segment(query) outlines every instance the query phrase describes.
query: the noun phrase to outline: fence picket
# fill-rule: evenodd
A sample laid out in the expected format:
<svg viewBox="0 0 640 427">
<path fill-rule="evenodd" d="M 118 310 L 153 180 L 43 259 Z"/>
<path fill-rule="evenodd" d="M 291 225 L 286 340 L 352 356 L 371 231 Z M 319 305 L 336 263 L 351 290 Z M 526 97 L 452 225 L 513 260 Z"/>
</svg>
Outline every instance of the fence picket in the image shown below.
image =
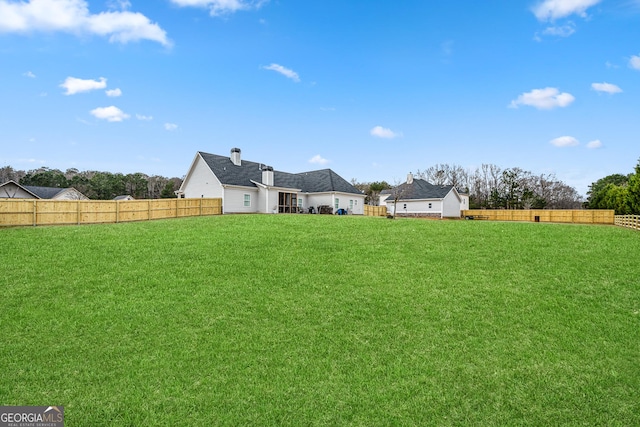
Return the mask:
<svg viewBox="0 0 640 427">
<path fill-rule="evenodd" d="M 618 226 L 635 229 L 636 230 L 640 230 L 640 215 L 615 215 L 615 225 Z"/>
<path fill-rule="evenodd" d="M 520 221 L 543 222 L 570 223 L 599 224 L 614 224 L 614 217 L 615 215 L 613 210 L 503 210 L 475 209 L 477 210 L 466 210 L 462 211 L 461 218 L 479 218 L 497 221 Z"/>
<path fill-rule="evenodd" d="M 169 200 L 165 199 L 120 201 L 76 200 L 39 200 L 17 199 L 0 199 L 0 227 L 5 226 L 82 224 L 103 223 L 112 223 L 192 216 L 222 215 L 222 198 L 207 198 L 205 199 L 183 199 Z M 179 212 L 182 206 L 183 211 Z"/>
</svg>

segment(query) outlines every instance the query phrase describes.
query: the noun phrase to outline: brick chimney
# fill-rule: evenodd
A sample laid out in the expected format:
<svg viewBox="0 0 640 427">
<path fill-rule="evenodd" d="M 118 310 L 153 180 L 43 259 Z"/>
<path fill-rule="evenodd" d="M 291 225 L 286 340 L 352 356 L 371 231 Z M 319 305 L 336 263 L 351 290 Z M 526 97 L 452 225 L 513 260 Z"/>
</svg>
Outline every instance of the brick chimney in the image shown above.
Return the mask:
<svg viewBox="0 0 640 427">
<path fill-rule="evenodd" d="M 264 166 L 262 169 L 262 184 L 269 186 L 273 186 L 274 184 L 274 174 L 273 167 L 269 166 Z"/>
<path fill-rule="evenodd" d="M 232 148 L 231 151 L 231 156 L 230 158 L 233 164 L 237 166 L 241 166 L 241 150 L 238 148 Z"/>
</svg>

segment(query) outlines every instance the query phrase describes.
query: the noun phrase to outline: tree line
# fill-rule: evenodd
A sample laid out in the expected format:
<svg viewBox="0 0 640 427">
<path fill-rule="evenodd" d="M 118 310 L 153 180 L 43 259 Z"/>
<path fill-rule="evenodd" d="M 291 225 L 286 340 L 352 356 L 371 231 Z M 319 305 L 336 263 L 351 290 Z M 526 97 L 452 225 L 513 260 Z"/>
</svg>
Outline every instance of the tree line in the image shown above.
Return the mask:
<svg viewBox="0 0 640 427">
<path fill-rule="evenodd" d="M 15 170 L 10 166 L 0 167 L 0 184 L 12 180 L 22 185 L 35 186 L 65 188 L 73 187 L 90 199 L 97 200 L 109 200 L 122 195 L 129 195 L 136 199 L 147 199 L 170 198 L 176 197 L 174 192 L 181 186 L 182 178 L 171 178 L 155 175 L 151 176 L 141 173 L 126 174 L 96 171 L 80 171 L 73 168 L 64 171 L 44 167 L 29 171 Z"/>
<path fill-rule="evenodd" d="M 584 199 L 575 189 L 556 178 L 554 174 L 543 174 L 537 175 L 517 167 L 504 169 L 492 164 L 484 164 L 474 170 L 468 169 L 458 165 L 442 164 L 437 164 L 422 171 L 420 170 L 413 174 L 415 178 L 423 179 L 434 185 L 452 185 L 460 192 L 469 195 L 470 209 L 578 209 L 583 207 Z M 371 183 L 355 183 L 356 187 L 365 192 L 369 204 L 378 204 L 379 195 L 382 189 L 389 189 L 393 187 L 384 181 Z"/>
<path fill-rule="evenodd" d="M 617 215 L 640 215 L 640 159 L 635 167 L 634 172 L 626 175 L 618 174 L 610 175 L 600 179 L 589 186 L 588 197 L 586 205 L 591 209 L 613 209 Z"/>
</svg>

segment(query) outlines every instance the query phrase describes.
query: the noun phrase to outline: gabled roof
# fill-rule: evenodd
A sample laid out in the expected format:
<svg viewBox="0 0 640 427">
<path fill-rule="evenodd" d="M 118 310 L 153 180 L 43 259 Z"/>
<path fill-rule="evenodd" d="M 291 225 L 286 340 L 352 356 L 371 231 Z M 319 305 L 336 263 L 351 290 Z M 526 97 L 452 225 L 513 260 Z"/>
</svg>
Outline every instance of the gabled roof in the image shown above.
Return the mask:
<svg viewBox="0 0 640 427">
<path fill-rule="evenodd" d="M 363 193 L 330 169 L 324 169 L 294 174 L 274 170 L 274 187 L 297 189 L 308 193 L 331 192 L 337 192 L 350 193 L 362 195 Z M 256 187 L 255 182 L 262 183 L 262 169 L 265 164 L 242 160 L 240 165 L 235 165 L 229 157 L 201 152 L 198 153 L 223 185 L 233 185 L 249 187 Z"/>
<path fill-rule="evenodd" d="M 437 199 L 444 199 L 455 186 L 449 185 L 434 185 L 422 179 L 414 179 L 411 185 L 405 182 L 392 190 L 385 190 L 380 194 L 391 194 L 395 191 L 401 191 L 401 200 L 414 200 Z"/>
<path fill-rule="evenodd" d="M 7 186 L 8 186 L 11 184 L 15 185 L 16 187 L 20 188 L 28 193 L 29 193 L 35 197 L 35 198 L 39 198 L 39 196 L 26 188 L 27 187 L 23 186 L 16 182 L 12 180 L 7 181 L 7 182 L 0 184 L 0 188 Z"/>
<path fill-rule="evenodd" d="M 67 189 L 65 188 L 49 187 L 31 186 L 21 186 L 41 199 L 51 199 L 63 191 Z"/>
<path fill-rule="evenodd" d="M 80 194 L 79 192 L 72 187 L 68 188 L 49 187 L 35 186 L 22 185 L 12 180 L 11 180 L 0 185 L 0 188 L 10 184 L 12 184 L 32 195 L 38 199 L 51 199 L 63 192 L 68 190 L 72 190 Z"/>
</svg>

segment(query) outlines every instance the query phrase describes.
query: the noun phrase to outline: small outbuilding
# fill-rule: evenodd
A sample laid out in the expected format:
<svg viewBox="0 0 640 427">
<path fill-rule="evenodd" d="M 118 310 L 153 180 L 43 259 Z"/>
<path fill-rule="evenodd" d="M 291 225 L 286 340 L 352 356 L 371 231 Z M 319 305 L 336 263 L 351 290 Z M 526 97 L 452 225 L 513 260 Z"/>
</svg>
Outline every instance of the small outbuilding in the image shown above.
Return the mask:
<svg viewBox="0 0 640 427">
<path fill-rule="evenodd" d="M 452 218 L 460 218 L 462 210 L 468 209 L 468 195 L 459 193 L 453 185 L 434 185 L 422 179 L 415 179 L 413 175 L 409 173 L 406 182 L 392 189 L 383 191 L 380 196 L 380 206 L 386 205 L 390 215 L 411 217 Z"/>
</svg>

